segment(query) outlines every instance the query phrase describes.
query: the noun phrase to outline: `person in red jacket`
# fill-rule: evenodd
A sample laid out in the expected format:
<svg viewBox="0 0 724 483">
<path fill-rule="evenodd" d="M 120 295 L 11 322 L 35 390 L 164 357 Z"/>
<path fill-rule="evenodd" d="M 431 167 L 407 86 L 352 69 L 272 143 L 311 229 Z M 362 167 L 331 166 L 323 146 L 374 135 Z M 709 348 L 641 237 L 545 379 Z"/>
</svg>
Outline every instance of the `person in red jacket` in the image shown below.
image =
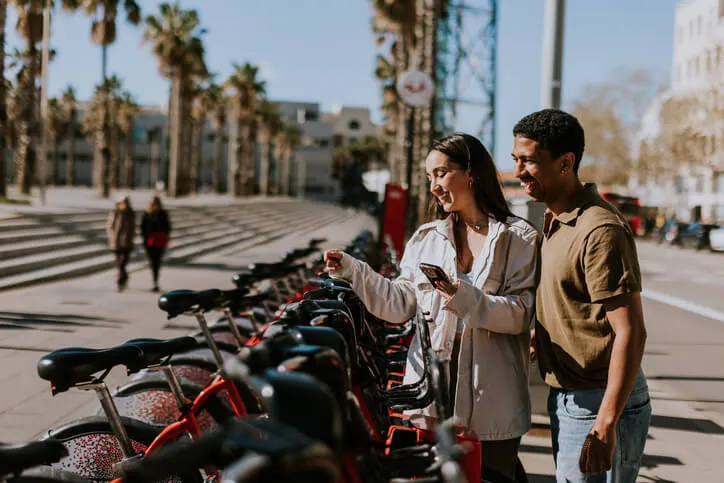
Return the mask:
<svg viewBox="0 0 724 483">
<path fill-rule="evenodd" d="M 159 196 L 154 196 L 149 203 L 147 210 L 144 212 L 141 223 L 141 230 L 145 249 L 151 266 L 153 279 L 153 292 L 159 292 L 158 280 L 162 259 L 169 242 L 169 237 L 171 230 L 171 225 L 168 213 L 163 207 Z"/>
</svg>

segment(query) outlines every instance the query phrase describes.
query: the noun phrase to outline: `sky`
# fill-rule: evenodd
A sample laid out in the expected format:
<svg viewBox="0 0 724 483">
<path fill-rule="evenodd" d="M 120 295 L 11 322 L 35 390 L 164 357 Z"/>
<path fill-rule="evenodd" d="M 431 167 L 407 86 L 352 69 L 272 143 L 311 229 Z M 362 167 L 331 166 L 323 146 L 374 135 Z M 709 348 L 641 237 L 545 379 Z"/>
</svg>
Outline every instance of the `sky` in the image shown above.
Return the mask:
<svg viewBox="0 0 724 483">
<path fill-rule="evenodd" d="M 204 38 L 209 68 L 221 82 L 231 73 L 233 63 L 249 62 L 259 65 L 270 99 L 318 102 L 325 111 L 336 105 L 368 106 L 372 111 L 374 121 L 381 122 L 381 86 L 374 76 L 375 56 L 380 51 L 371 32 L 371 1 L 364 0 L 180 0 L 181 7 L 198 10 L 202 26 L 209 30 Z M 672 53 L 675 0 L 567 0 L 565 17 L 562 108 L 568 108 L 588 84 L 614 81 L 627 71 L 645 69 L 663 82 L 668 82 Z M 495 156 L 500 170 L 511 168 L 512 128 L 519 118 L 540 108 L 540 94 L 544 0 L 498 0 L 498 74 Z M 58 52 L 49 69 L 49 91 L 51 96 L 58 95 L 69 85 L 73 85 L 80 99 L 88 99 L 101 76 L 101 49 L 90 42 L 90 20 L 85 14 L 58 12 L 54 18 L 50 45 Z M 108 49 L 108 70 L 122 78 L 125 87 L 142 103 L 159 105 L 168 101 L 169 81 L 158 75 L 158 65 L 151 53 L 151 46 L 142 42 L 142 28 L 119 22 L 116 43 Z M 466 108 L 455 129 L 473 133 L 477 131 L 481 115 L 472 108 Z M 14 28 L 16 16 L 9 6 L 7 30 L 9 49 L 23 44 Z M 144 15 L 158 13 L 159 0 L 140 0 Z M 476 83 L 469 82 L 462 94 L 479 99 Z M 487 0 L 465 0 L 470 5 L 487 5 Z M 476 20 L 472 19 L 469 32 L 474 34 Z"/>
</svg>

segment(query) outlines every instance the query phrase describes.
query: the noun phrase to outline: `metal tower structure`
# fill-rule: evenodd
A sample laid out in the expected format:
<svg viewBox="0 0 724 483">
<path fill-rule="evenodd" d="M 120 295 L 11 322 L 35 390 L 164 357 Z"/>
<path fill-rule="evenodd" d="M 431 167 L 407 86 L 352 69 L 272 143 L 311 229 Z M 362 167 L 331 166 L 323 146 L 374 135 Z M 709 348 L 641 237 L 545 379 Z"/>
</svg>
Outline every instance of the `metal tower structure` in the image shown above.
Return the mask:
<svg viewBox="0 0 724 483">
<path fill-rule="evenodd" d="M 437 80 L 435 134 L 449 133 L 455 130 L 477 134 L 494 157 L 496 123 L 497 31 L 498 0 L 449 0 L 447 15 L 438 23 L 437 56 Z"/>
</svg>

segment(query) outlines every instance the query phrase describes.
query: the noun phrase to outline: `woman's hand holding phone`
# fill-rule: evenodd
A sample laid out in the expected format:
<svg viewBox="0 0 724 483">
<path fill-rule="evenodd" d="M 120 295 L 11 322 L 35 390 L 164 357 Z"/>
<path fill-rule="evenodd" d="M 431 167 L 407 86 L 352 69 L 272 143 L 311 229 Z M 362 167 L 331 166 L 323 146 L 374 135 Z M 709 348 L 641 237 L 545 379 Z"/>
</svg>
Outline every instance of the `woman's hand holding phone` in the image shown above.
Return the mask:
<svg viewBox="0 0 724 483">
<path fill-rule="evenodd" d="M 419 268 L 437 290 L 440 291 L 444 298 L 447 300 L 454 296 L 457 291 L 457 285 L 452 283 L 451 282 L 443 270 L 438 266 L 426 263 L 420 263 Z"/>
</svg>

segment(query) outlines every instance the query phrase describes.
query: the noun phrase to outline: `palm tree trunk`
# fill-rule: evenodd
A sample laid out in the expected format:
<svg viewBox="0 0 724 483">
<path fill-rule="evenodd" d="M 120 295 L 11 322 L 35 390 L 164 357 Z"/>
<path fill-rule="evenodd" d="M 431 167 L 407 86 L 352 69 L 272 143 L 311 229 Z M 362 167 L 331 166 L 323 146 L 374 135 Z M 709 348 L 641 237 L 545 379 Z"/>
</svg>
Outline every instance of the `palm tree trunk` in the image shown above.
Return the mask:
<svg viewBox="0 0 724 483">
<path fill-rule="evenodd" d="M 73 108 L 69 121 L 69 126 L 67 142 L 66 165 L 66 186 L 72 186 L 74 182 L 74 176 L 75 172 L 74 163 L 74 158 L 76 138 L 76 112 Z"/>
<path fill-rule="evenodd" d="M 289 147 L 284 150 L 284 151 L 281 157 L 281 165 L 280 184 L 281 194 L 289 196 L 291 195 L 290 186 L 290 175 L 291 159 L 293 155 L 293 150 Z"/>
<path fill-rule="evenodd" d="M 246 121 L 240 122 L 239 131 L 238 147 L 239 169 L 238 181 L 239 185 L 239 196 L 247 196 L 249 193 L 249 177 L 250 165 L 254 162 L 251 154 L 250 143 L 251 145 L 250 138 L 252 129 L 250 123 Z"/>
<path fill-rule="evenodd" d="M 259 131 L 260 153 L 259 191 L 263 195 L 267 195 L 269 191 L 269 182 L 270 160 L 271 153 L 270 146 L 270 141 L 266 127 L 262 127 Z"/>
<path fill-rule="evenodd" d="M 152 188 L 153 188 L 158 180 L 159 170 L 159 163 L 160 159 L 159 155 L 160 151 L 160 142 L 159 135 L 156 134 L 152 137 L 150 149 L 150 184 Z"/>
<path fill-rule="evenodd" d="M 408 125 L 407 120 L 409 116 L 409 109 L 402 100 L 397 100 L 398 105 L 397 130 L 396 128 L 397 137 L 394 148 L 392 152 L 392 165 L 396 172 L 393 178 L 399 183 L 406 183 L 406 150 L 405 145 Z M 407 70 L 407 58 L 408 54 L 403 37 L 399 34 L 395 46 L 396 50 L 395 59 L 396 63 L 395 72 L 401 73 Z"/>
<path fill-rule="evenodd" d="M 58 141 L 57 136 L 53 135 L 50 139 L 49 147 L 50 153 L 48 161 L 49 168 L 46 176 L 48 186 L 53 186 L 57 185 L 58 171 L 57 167 L 58 157 Z"/>
<path fill-rule="evenodd" d="M 6 98 L 6 87 L 4 74 L 5 56 L 4 48 L 0 48 L 0 198 L 7 198 L 7 185 L 6 181 L 7 175 L 7 134 L 8 118 Z M 0 0 L 0 46 L 5 46 L 5 31 L 7 11 L 7 0 Z"/>
<path fill-rule="evenodd" d="M 248 196 L 255 193 L 257 189 L 256 182 L 257 177 L 256 176 L 257 161 L 256 156 L 258 140 L 258 129 L 253 121 L 249 123 L 248 137 L 243 137 L 244 140 L 245 156 L 245 164 L 246 168 L 243 186 L 245 195 Z"/>
<path fill-rule="evenodd" d="M 105 199 L 109 198 L 110 194 L 110 188 L 113 184 L 112 155 L 110 145 L 111 132 L 110 131 L 110 120 L 109 97 L 108 92 L 102 92 L 103 97 L 100 108 L 103 120 L 101 129 L 97 132 L 97 137 L 99 156 L 100 167 L 99 171 L 100 177 L 100 196 Z"/>
<path fill-rule="evenodd" d="M 27 70 L 23 75 L 21 86 L 21 109 L 18 127 L 18 147 L 15 158 L 16 170 L 16 181 L 19 191 L 23 194 L 30 194 L 30 190 L 35 166 L 35 144 L 37 127 L 36 96 L 35 80 L 37 71 L 37 50 L 31 42 L 28 46 L 28 53 L 25 60 Z"/>
<path fill-rule="evenodd" d="M 431 102 L 423 108 L 422 113 L 420 136 L 419 166 L 417 170 L 421 188 L 419 192 L 418 213 L 418 221 L 423 221 L 427 215 L 430 193 L 428 189 L 422 189 L 425 184 L 425 160 L 428 147 L 432 141 L 434 133 L 434 121 L 436 101 L 434 97 Z M 424 10 L 422 19 L 424 30 L 422 47 L 423 55 L 423 70 L 430 75 L 434 83 L 436 80 L 437 52 L 435 47 L 437 38 L 437 13 L 439 0 L 424 0 Z"/>
<path fill-rule="evenodd" d="M 229 125 L 228 159 L 227 166 L 227 191 L 231 196 L 236 197 L 241 196 L 241 170 L 242 166 L 241 161 L 242 154 L 241 137 L 241 122 L 236 114 L 238 107 L 235 106 L 230 117 L 231 121 Z"/>
<path fill-rule="evenodd" d="M 169 197 L 176 197 L 182 194 L 182 188 L 180 184 L 182 175 L 182 155 L 181 151 L 182 121 L 182 80 L 181 73 L 178 72 L 172 77 L 169 116 L 169 132 L 170 136 L 169 145 L 169 154 L 168 177 L 167 193 Z"/>
<path fill-rule="evenodd" d="M 133 152 L 134 148 L 133 127 L 133 123 L 131 123 L 128 130 L 124 136 L 125 143 L 124 154 L 124 186 L 129 189 L 134 188 L 134 179 Z"/>
<path fill-rule="evenodd" d="M 118 189 L 120 186 L 119 172 L 120 164 L 120 144 L 119 140 L 120 134 L 120 130 L 115 126 L 111 126 L 110 147 L 111 156 L 110 175 L 109 183 L 114 189 Z"/>
<path fill-rule="evenodd" d="M 215 133 L 213 166 L 212 181 L 213 189 L 215 193 L 221 193 L 221 169 L 224 145 L 223 136 L 223 124 L 219 123 Z"/>
<path fill-rule="evenodd" d="M 195 119 L 190 122 L 192 134 L 191 139 L 192 143 L 190 157 L 189 182 L 190 194 L 196 194 L 198 191 L 198 184 L 201 161 L 202 151 L 203 127 L 204 119 Z"/>
</svg>

